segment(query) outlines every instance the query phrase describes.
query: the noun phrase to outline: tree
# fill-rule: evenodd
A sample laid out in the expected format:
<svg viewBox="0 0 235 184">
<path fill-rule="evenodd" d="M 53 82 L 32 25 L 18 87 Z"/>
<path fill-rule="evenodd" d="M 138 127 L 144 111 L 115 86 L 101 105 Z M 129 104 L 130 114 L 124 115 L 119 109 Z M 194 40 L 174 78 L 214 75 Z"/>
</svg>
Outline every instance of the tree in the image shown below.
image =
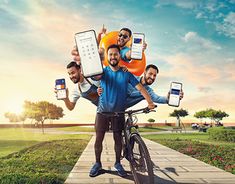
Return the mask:
<svg viewBox="0 0 235 184">
<path fill-rule="evenodd" d="M 20 121 L 24 122 L 26 118 L 23 114 L 18 114 L 20 115 L 13 113 L 7 112 L 3 115 L 8 119 L 9 119 L 10 122 L 22 122 Z"/>
<path fill-rule="evenodd" d="M 147 121 L 150 123 L 146 126 L 149 127 L 147 126 L 152 127 L 152 123 L 156 122 L 155 121 L 153 118 L 149 118 Z"/>
<path fill-rule="evenodd" d="M 213 122 L 213 121 L 218 123 L 220 121 L 225 117 L 226 117 L 230 116 L 225 112 L 220 110 L 215 110 L 211 108 L 209 109 L 203 110 L 195 113 L 194 116 L 194 117 L 202 119 L 200 118 L 207 118 L 211 119 L 211 122 Z"/>
<path fill-rule="evenodd" d="M 214 121 L 218 123 L 220 121 L 225 117 L 228 117 L 229 116 L 226 112 L 220 110 L 216 111 L 213 115 L 213 117 Z"/>
<path fill-rule="evenodd" d="M 187 110 L 185 110 L 181 108 L 182 109 L 177 110 L 175 109 L 171 114 L 170 112 L 169 116 L 174 117 L 176 117 L 178 122 L 178 126 L 180 126 L 181 119 L 180 118 L 180 117 L 184 117 L 188 115 L 189 115 Z"/>
<path fill-rule="evenodd" d="M 184 117 L 188 115 L 189 115 L 187 110 L 185 110 L 181 108 L 182 109 L 176 110 L 174 110 L 171 114 L 170 112 L 169 116 L 174 117 Z"/>
<path fill-rule="evenodd" d="M 59 119 L 64 116 L 62 108 L 55 105 L 46 101 L 42 101 L 35 103 L 29 101 L 25 101 L 24 106 L 24 113 L 27 118 L 35 120 L 36 122 L 40 122 L 42 125 L 42 131 L 44 135 L 44 124 L 45 120 L 50 119 L 48 120 Z"/>
<path fill-rule="evenodd" d="M 151 118 L 147 120 L 149 123 L 154 123 L 155 121 L 155 120 Z"/>
<path fill-rule="evenodd" d="M 206 118 L 206 111 L 204 110 L 197 112 L 194 114 L 194 117 L 199 118 L 201 121 L 202 123 L 203 118 Z"/>
</svg>

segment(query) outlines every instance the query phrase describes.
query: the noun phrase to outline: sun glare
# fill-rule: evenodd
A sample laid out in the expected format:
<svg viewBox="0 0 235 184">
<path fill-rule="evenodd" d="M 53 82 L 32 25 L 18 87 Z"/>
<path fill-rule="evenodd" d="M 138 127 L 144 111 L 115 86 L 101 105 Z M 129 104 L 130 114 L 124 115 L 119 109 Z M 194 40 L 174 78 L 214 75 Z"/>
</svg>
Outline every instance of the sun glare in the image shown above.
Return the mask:
<svg viewBox="0 0 235 184">
<path fill-rule="evenodd" d="M 7 111 L 13 113 L 17 114 L 21 114 L 23 111 L 23 104 L 24 102 L 20 100 L 12 100 L 14 101 L 10 101 L 7 105 Z"/>
</svg>

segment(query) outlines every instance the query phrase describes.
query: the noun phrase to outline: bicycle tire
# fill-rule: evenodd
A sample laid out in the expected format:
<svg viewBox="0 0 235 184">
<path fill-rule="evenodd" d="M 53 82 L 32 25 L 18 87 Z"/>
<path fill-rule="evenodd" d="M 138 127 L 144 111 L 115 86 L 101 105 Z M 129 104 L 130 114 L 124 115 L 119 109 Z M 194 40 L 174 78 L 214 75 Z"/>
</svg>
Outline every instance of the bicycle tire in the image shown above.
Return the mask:
<svg viewBox="0 0 235 184">
<path fill-rule="evenodd" d="M 154 184 L 154 180 L 153 165 L 147 148 L 144 142 L 141 137 L 137 134 L 133 134 L 130 139 L 131 152 L 130 155 L 130 166 L 133 176 L 135 183 L 136 184 Z M 137 147 L 140 150 L 136 150 Z"/>
</svg>

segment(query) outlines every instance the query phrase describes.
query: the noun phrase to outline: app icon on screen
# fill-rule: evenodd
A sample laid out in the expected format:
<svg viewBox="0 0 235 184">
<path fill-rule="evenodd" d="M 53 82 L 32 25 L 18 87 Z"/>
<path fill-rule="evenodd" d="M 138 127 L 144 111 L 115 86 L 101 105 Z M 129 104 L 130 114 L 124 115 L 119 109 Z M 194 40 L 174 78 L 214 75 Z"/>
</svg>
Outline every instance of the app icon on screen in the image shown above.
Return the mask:
<svg viewBox="0 0 235 184">
<path fill-rule="evenodd" d="M 142 39 L 140 38 L 134 38 L 134 43 L 138 44 L 142 44 Z"/>
</svg>

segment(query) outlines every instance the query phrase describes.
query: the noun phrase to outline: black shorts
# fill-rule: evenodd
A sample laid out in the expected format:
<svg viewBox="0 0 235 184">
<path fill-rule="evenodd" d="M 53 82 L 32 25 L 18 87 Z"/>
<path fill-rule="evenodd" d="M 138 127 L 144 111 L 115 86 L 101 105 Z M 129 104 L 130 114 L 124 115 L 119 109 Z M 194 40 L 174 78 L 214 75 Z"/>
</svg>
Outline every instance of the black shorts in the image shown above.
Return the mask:
<svg viewBox="0 0 235 184">
<path fill-rule="evenodd" d="M 112 130 L 113 132 L 125 130 L 124 129 L 125 118 L 124 115 L 114 116 L 109 116 L 99 113 L 97 113 L 96 116 L 95 124 L 95 128 L 96 132 L 103 131 L 107 131 Z"/>
</svg>

